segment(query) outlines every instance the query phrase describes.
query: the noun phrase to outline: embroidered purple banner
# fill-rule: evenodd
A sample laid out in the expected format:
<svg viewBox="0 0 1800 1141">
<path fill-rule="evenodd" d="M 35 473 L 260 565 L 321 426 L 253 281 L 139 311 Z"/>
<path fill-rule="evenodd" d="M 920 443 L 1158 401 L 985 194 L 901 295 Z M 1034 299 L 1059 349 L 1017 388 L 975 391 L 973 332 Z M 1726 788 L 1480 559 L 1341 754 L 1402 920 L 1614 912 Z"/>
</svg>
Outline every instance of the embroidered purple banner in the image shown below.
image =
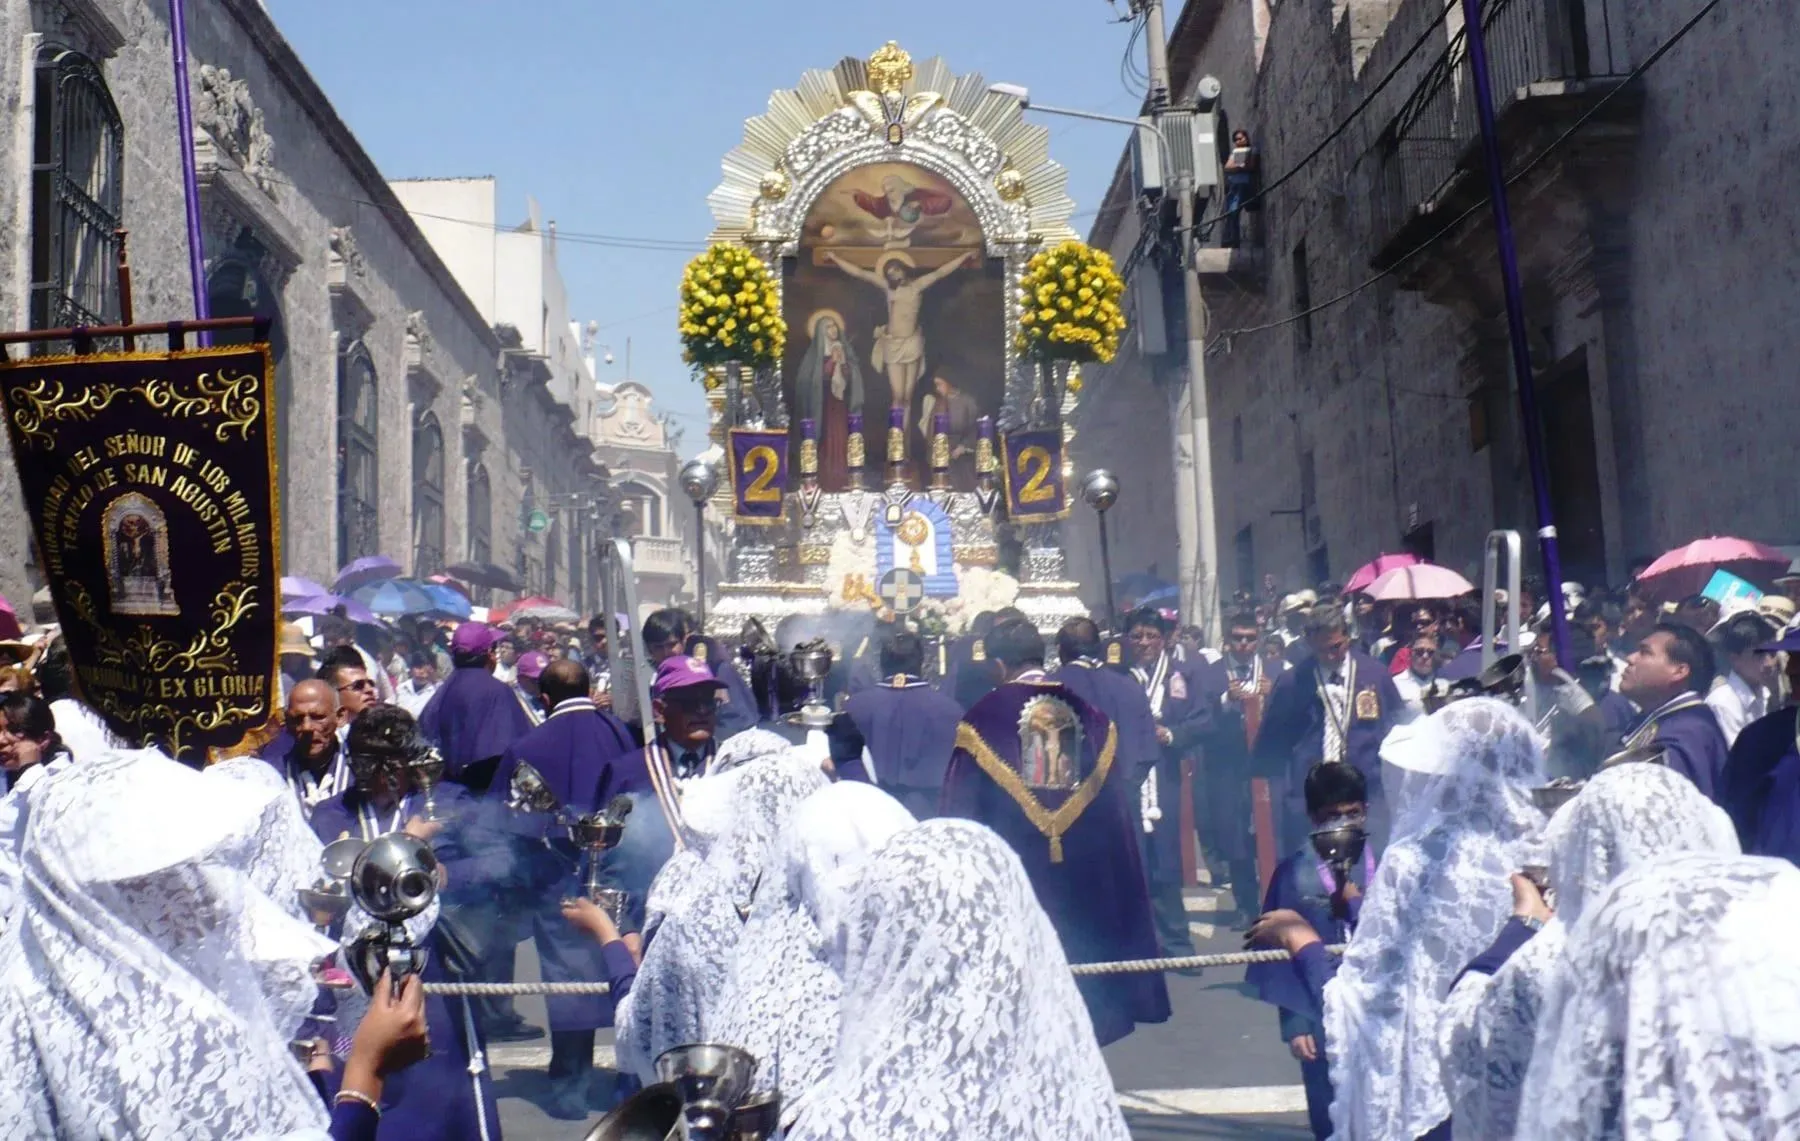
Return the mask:
<svg viewBox="0 0 1800 1141">
<path fill-rule="evenodd" d="M 1042 522 L 1062 519 L 1070 513 L 1063 471 L 1063 443 L 1060 429 L 1052 428 L 1002 433 L 1003 473 L 1008 515 L 1016 522 Z"/>
<path fill-rule="evenodd" d="M 782 520 L 784 512 L 784 496 L 789 480 L 789 439 L 786 430 L 732 429 L 729 434 L 729 451 L 733 491 L 733 514 L 736 521 L 760 525 L 774 525 Z"/>
</svg>

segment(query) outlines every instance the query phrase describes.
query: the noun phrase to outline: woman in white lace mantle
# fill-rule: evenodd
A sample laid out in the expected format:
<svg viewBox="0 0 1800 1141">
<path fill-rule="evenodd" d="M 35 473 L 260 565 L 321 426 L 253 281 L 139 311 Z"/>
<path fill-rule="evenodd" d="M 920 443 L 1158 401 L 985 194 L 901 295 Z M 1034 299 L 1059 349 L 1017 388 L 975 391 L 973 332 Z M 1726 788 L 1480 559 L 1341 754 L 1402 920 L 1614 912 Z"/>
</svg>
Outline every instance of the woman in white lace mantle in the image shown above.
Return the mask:
<svg viewBox="0 0 1800 1141">
<path fill-rule="evenodd" d="M 780 1088 L 784 1120 L 790 1123 L 828 1071 L 837 1044 L 844 915 L 861 872 L 872 852 L 915 821 L 911 813 L 891 796 L 870 784 L 840 781 L 812 794 L 796 808 L 785 833 L 772 847 L 736 959 L 730 967 L 710 1034 L 713 1040 L 743 1047 L 761 1060 L 754 1088 L 758 1093 Z"/>
<path fill-rule="evenodd" d="M 1440 1032 L 1446 1081 L 1453 1105 L 1453 1132 L 1458 1141 L 1502 1141 L 1514 1137 L 1546 988 L 1564 958 L 1569 931 L 1616 877 L 1634 867 L 1682 850 L 1734 854 L 1740 849 L 1731 820 L 1685 777 L 1661 765 L 1627 764 L 1600 772 L 1551 819 L 1545 833 L 1556 914 L 1492 975 L 1472 970 L 1464 974 L 1451 993 Z"/>
<path fill-rule="evenodd" d="M 802 1109 L 787 1141 L 1019 1141 L 1026 1138 L 1126 1141 L 1128 1134 L 1093 1028 L 1055 933 L 1016 856 L 996 834 L 979 824 L 939 819 L 902 831 L 868 860 L 847 917 L 841 1028 L 833 1070 Z"/>
<path fill-rule="evenodd" d="M 1527 1084 L 1532 1093 L 1521 1112 L 1519 1136 L 1548 1141 L 1632 1141 L 1639 1138 L 1721 1141 L 1800 1138 L 1800 956 L 1800 870 L 1782 859 L 1684 852 L 1642 865 L 1620 876 L 1572 929 L 1562 964 L 1551 979 Z"/>
<path fill-rule="evenodd" d="M 186 1141 L 325 1136 L 327 1112 L 289 1049 L 289 1038 L 317 994 L 308 966 L 335 948 L 246 874 L 274 795 L 269 785 L 203 776 L 152 750 L 91 750 L 76 766 L 45 781 L 33 800 L 19 918 L 0 955 L 0 1137 L 178 1139 Z"/>
<path fill-rule="evenodd" d="M 1528 791 L 1543 780 L 1544 742 L 1521 712 L 1498 700 L 1477 698 L 1454 703 L 1414 726 L 1407 747 L 1414 757 L 1404 799 L 1395 805 L 1394 840 L 1383 855 L 1342 964 L 1325 991 L 1325 1030 L 1335 1096 L 1331 1112 L 1337 1141 L 1414 1141 L 1442 1125 L 1451 1113 L 1439 1063 L 1437 1034 L 1444 999 L 1457 972 L 1488 944 L 1511 910 L 1510 873 L 1533 861 L 1526 856 L 1544 822 Z"/>
<path fill-rule="evenodd" d="M 654 1081 L 654 1059 L 673 1046 L 705 1041 L 770 850 L 796 805 L 829 782 L 816 761 L 790 750 L 754 758 L 726 772 L 697 779 L 684 787 L 682 804 L 688 847 L 669 860 L 653 882 L 646 901 L 645 952 L 630 993 L 618 1006 L 615 1019 L 618 1064 L 647 1082 Z"/>
</svg>

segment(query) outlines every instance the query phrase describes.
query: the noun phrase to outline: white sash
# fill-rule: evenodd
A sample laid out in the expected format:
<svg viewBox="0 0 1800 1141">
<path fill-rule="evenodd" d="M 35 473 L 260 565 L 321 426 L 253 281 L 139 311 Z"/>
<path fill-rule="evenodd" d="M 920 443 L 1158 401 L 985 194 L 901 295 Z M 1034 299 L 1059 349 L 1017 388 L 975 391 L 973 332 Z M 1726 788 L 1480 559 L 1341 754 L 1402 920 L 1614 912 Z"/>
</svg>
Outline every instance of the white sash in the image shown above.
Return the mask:
<svg viewBox="0 0 1800 1141">
<path fill-rule="evenodd" d="M 1343 699 L 1340 706 L 1332 691 L 1335 687 L 1326 685 L 1323 663 L 1318 665 L 1315 680 L 1319 696 L 1325 711 L 1325 719 L 1321 760 L 1332 763 L 1344 763 L 1347 759 L 1347 744 L 1352 704 L 1356 694 L 1355 659 L 1347 656 L 1344 665 Z"/>
<path fill-rule="evenodd" d="M 1161 726 L 1163 704 L 1166 693 L 1166 680 L 1169 667 L 1169 655 L 1165 653 L 1160 655 L 1154 668 L 1148 671 L 1134 667 L 1133 676 L 1144 686 L 1155 721 Z M 1158 792 L 1156 766 L 1150 772 L 1140 787 L 1140 816 L 1145 833 L 1153 833 L 1157 822 L 1162 818 Z"/>
</svg>

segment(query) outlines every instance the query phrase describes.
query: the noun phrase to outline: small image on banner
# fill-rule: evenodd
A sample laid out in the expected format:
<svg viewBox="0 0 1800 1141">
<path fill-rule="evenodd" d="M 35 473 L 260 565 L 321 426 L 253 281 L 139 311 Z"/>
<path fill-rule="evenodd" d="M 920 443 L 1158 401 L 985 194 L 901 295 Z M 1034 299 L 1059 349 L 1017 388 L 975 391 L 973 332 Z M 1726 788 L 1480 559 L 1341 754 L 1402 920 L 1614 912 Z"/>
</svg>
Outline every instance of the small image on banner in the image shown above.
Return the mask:
<svg viewBox="0 0 1800 1141">
<path fill-rule="evenodd" d="M 1063 443 L 1060 429 L 1052 428 L 1002 433 L 1003 477 L 1008 515 L 1016 522 L 1044 522 L 1063 519 L 1070 513 L 1063 472 Z"/>
<path fill-rule="evenodd" d="M 230 749 L 269 725 L 276 696 L 280 559 L 267 348 L 250 345 L 168 353 L 130 353 L 7 362 L 0 366 L 0 391 L 23 494 L 81 697 L 115 734 L 196 761 L 212 749 Z"/>
<path fill-rule="evenodd" d="M 733 492 L 733 516 L 739 522 L 761 525 L 773 525 L 782 521 L 784 514 L 784 496 L 788 482 L 788 433 L 783 430 L 733 429 L 729 433 L 729 453 Z"/>
</svg>

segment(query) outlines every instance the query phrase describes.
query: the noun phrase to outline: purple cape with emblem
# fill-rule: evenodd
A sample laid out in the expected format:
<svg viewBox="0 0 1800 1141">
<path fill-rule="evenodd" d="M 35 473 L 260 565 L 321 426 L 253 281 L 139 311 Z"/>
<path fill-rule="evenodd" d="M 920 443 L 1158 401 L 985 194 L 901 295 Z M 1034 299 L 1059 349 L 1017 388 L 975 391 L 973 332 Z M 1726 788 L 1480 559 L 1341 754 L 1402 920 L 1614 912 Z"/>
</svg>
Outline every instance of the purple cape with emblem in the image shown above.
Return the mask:
<svg viewBox="0 0 1800 1141">
<path fill-rule="evenodd" d="M 1790 707 L 1762 717 L 1745 728 L 1732 746 L 1720 780 L 1716 799 L 1734 821 L 1745 854 L 1781 857 L 1800 865 L 1800 750 L 1796 744 L 1796 708 Z"/>
<path fill-rule="evenodd" d="M 1110 720 L 1069 689 L 1052 683 L 1003 684 L 966 712 L 945 783 L 941 809 L 947 815 L 975 820 L 997 831 L 1019 857 L 1071 963 L 1154 958 L 1160 953 L 1135 832 L 1137 805 L 1125 766 L 1118 763 Z M 1058 697 L 1077 713 L 1084 733 L 1075 790 L 1025 789 L 1046 812 L 1053 813 L 1078 798 L 1092 798 L 1060 835 L 1061 860 L 1053 859 L 1051 841 L 1001 783 L 1018 784 L 1023 749 L 1019 722 L 1027 701 L 1040 696 Z M 1160 973 L 1084 976 L 1077 980 L 1101 1045 L 1126 1037 L 1137 1023 L 1167 1021 L 1171 1012 L 1166 985 Z"/>
<path fill-rule="evenodd" d="M 420 732 L 437 746 L 445 762 L 445 779 L 474 786 L 478 792 L 485 789 L 493 773 L 478 771 L 483 762 L 497 762 L 510 746 L 533 727 L 512 688 L 480 667 L 457 668 L 436 692 L 419 715 Z"/>
<path fill-rule="evenodd" d="M 1667 767 L 1689 778 L 1703 794 L 1718 803 L 1721 798 L 1721 776 L 1729 750 L 1715 715 L 1710 707 L 1702 703 L 1666 714 L 1659 718 L 1652 744 L 1665 751 Z"/>
</svg>

